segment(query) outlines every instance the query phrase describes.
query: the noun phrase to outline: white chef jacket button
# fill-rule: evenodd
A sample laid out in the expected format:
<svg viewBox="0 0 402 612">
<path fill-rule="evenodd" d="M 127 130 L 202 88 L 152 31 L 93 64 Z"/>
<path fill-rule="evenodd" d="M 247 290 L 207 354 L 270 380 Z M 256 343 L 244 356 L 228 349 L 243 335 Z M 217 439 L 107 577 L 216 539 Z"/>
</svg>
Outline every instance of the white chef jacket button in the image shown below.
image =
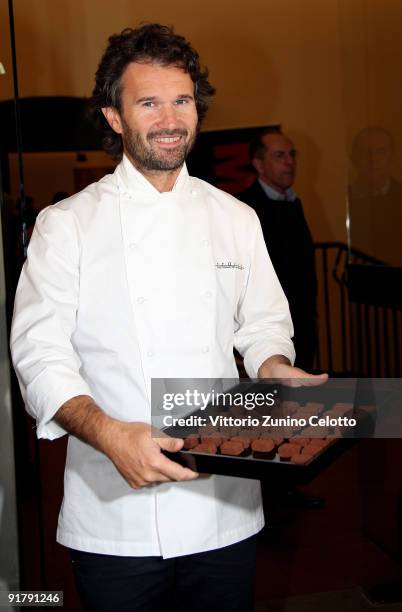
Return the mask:
<svg viewBox="0 0 402 612">
<path fill-rule="evenodd" d="M 192 191 L 191 189 L 191 195 L 196 196 L 197 195 L 197 191 L 193 189 Z"/>
<path fill-rule="evenodd" d="M 202 349 L 203 353 L 208 353 L 210 350 L 209 346 L 205 345 Z"/>
<path fill-rule="evenodd" d="M 129 247 L 131 250 L 135 250 L 137 247 L 137 243 L 133 242 L 129 244 Z"/>
<path fill-rule="evenodd" d="M 202 244 L 204 247 L 208 247 L 210 244 L 209 240 L 203 240 Z"/>
<path fill-rule="evenodd" d="M 205 291 L 205 297 L 209 299 L 210 298 L 211 298 L 213 294 L 212 293 L 211 291 L 207 291 L 206 293 Z"/>
<path fill-rule="evenodd" d="M 154 351 L 152 350 L 148 350 L 147 352 L 147 356 L 150 358 L 152 358 L 154 355 Z"/>
<path fill-rule="evenodd" d="M 141 296 L 137 298 L 137 303 L 142 304 L 144 303 L 145 299 L 143 296 Z"/>
</svg>

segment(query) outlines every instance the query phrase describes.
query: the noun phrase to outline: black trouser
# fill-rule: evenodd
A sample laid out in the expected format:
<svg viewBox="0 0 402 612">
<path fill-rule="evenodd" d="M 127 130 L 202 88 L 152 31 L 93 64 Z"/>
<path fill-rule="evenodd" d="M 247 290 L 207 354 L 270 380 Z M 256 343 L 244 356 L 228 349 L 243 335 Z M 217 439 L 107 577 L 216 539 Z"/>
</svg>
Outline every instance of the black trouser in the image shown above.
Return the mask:
<svg viewBox="0 0 402 612">
<path fill-rule="evenodd" d="M 250 612 L 254 609 L 254 591 L 256 544 L 256 537 L 254 536 L 236 544 L 211 551 L 168 559 L 160 557 L 127 557 L 96 554 L 70 550 L 77 588 L 86 612 L 213 612 Z"/>
</svg>

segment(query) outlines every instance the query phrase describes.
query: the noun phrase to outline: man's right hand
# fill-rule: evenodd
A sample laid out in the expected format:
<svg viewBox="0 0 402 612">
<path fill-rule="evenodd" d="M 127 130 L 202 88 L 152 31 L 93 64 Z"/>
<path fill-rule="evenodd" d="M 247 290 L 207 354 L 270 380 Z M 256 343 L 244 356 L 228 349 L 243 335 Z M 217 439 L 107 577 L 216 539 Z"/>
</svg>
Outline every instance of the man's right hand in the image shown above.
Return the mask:
<svg viewBox="0 0 402 612">
<path fill-rule="evenodd" d="M 149 425 L 141 422 L 125 422 L 114 419 L 105 414 L 95 403 L 91 397 L 83 395 L 74 397 L 62 405 L 55 416 L 55 420 L 67 431 L 105 454 L 113 462 L 117 469 L 130 486 L 136 489 L 157 482 L 181 481 L 195 479 L 199 474 L 168 459 L 161 451 L 179 452 L 183 445 L 183 440 L 164 436 Z"/>
<path fill-rule="evenodd" d="M 106 453 L 128 484 L 135 489 L 157 482 L 182 481 L 196 478 L 198 474 L 167 458 L 161 451 L 177 452 L 183 447 L 183 440 L 164 436 L 156 437 L 158 432 L 148 424 L 139 422 L 130 423 L 115 421 L 112 425 L 110 439 L 105 450 Z"/>
</svg>

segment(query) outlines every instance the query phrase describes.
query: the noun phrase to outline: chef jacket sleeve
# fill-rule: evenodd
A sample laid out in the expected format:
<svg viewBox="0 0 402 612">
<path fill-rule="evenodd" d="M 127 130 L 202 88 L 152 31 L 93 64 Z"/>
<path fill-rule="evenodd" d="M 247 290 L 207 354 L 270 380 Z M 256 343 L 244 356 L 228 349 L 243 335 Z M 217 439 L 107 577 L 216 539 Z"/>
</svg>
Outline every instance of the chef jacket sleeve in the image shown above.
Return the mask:
<svg viewBox="0 0 402 612">
<path fill-rule="evenodd" d="M 89 387 L 80 375 L 80 360 L 73 347 L 72 338 L 75 326 L 79 295 L 79 278 L 80 244 L 78 225 L 73 212 L 56 205 L 42 211 L 38 217 L 28 250 L 28 256 L 21 274 L 16 294 L 11 336 L 11 347 L 12 357 L 27 411 L 37 420 L 37 437 L 52 439 L 59 437 L 67 432 L 55 422 L 53 417 L 63 403 L 75 396 L 83 394 L 91 395 Z"/>
<path fill-rule="evenodd" d="M 268 358 L 274 355 L 282 355 L 288 358 L 293 365 L 295 354 L 292 340 L 293 328 L 288 302 L 279 281 L 267 251 L 260 223 L 255 212 L 253 210 L 253 222 L 249 242 L 250 247 L 248 276 L 239 301 L 235 321 L 234 346 L 244 358 L 244 366 L 250 378 L 257 378 L 258 370 L 261 364 Z"/>
</svg>

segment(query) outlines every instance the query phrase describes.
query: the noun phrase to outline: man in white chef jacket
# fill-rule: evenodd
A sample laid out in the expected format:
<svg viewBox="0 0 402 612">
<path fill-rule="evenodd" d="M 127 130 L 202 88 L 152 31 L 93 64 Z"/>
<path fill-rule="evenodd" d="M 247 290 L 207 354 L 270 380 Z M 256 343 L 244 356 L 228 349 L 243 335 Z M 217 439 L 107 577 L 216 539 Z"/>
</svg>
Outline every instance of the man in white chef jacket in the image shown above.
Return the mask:
<svg viewBox="0 0 402 612">
<path fill-rule="evenodd" d="M 293 367 L 292 326 L 287 303 L 268 256 L 255 211 L 203 181 L 189 176 L 184 162 L 214 92 L 194 50 L 186 40 L 166 27 L 151 23 L 111 37 L 98 69 L 91 105 L 94 118 L 103 132 L 105 149 L 121 162 L 113 173 L 39 214 L 17 291 L 12 334 L 13 359 L 28 411 L 36 419 L 38 437 L 52 439 L 70 433 L 65 474 L 65 490 L 56 539 L 70 549 L 77 586 L 86 610 L 107 611 L 199 610 L 244 611 L 252 609 L 256 534 L 264 525 L 258 481 L 217 476 L 202 477 L 166 458 L 160 450 L 178 451 L 182 440 L 150 437 L 150 378 L 237 377 L 232 347 L 242 353 L 249 376 L 306 378 L 308 374 Z M 223 261 L 237 266 L 216 266 Z M 311 377 L 311 385 L 322 379 Z"/>
</svg>

